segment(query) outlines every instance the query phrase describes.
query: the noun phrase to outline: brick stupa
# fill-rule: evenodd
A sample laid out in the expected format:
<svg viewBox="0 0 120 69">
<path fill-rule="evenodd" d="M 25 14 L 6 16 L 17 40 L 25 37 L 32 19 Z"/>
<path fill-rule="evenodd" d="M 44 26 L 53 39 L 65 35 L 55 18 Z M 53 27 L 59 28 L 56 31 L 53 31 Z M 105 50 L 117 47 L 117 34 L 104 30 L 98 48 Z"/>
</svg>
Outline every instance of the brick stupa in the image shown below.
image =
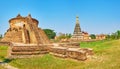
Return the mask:
<svg viewBox="0 0 120 69">
<path fill-rule="evenodd" d="M 26 17 L 22 17 L 19 13 L 17 16 L 18 17 L 13 18 L 9 20 L 10 27 L 5 34 L 4 38 L 0 41 L 7 42 L 21 43 L 30 44 L 49 44 L 50 43 L 48 38 L 44 32 L 41 28 L 38 28 L 38 22 L 39 24 L 38 20 L 37 20 L 33 18 L 32 18 L 30 14 Z"/>
<path fill-rule="evenodd" d="M 79 18 L 77 15 L 76 20 L 76 24 L 74 30 L 73 36 L 70 38 L 73 40 L 83 40 L 84 37 L 80 27 Z"/>
</svg>

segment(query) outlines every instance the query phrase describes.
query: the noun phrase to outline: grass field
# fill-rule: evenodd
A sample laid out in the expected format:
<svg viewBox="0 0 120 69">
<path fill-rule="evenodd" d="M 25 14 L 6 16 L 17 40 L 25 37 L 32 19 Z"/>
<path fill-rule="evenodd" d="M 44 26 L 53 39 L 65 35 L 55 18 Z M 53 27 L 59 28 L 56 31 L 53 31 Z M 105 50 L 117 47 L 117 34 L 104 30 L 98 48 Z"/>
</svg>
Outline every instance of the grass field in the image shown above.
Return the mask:
<svg viewBox="0 0 120 69">
<path fill-rule="evenodd" d="M 22 59 L 16 59 L 12 60 L 9 64 L 18 68 L 23 69 L 120 69 L 120 40 L 104 40 L 104 41 L 88 42 L 82 42 L 80 46 L 83 48 L 88 48 L 88 47 L 93 49 L 95 53 L 95 55 L 89 59 L 85 61 L 75 61 L 70 59 L 66 59 L 58 58 L 48 54 L 42 57 L 37 57 Z M 3 57 L 3 59 L 6 53 L 5 51 L 6 48 L 3 48 L 4 50 L 2 53 L 4 54 L 1 54 L 1 50 L 2 50 L 0 47 L 0 57 Z"/>
<path fill-rule="evenodd" d="M 8 47 L 6 46 L 0 46 L 0 60 L 4 60 L 7 54 L 7 51 Z"/>
<path fill-rule="evenodd" d="M 7 48 L 9 47 L 5 46 L 0 46 L 0 62 L 4 60 L 7 54 Z M 0 69 L 6 69 L 4 67 L 0 65 Z"/>
<path fill-rule="evenodd" d="M 81 42 L 80 45 L 81 48 L 92 48 L 96 54 L 101 55 L 99 54 L 107 53 L 104 51 L 108 51 L 106 50 L 112 47 L 114 47 L 115 44 L 119 44 L 118 43 L 117 41 L 119 40 L 115 41 L 117 40 L 101 40 L 103 41 L 90 42 Z"/>
</svg>

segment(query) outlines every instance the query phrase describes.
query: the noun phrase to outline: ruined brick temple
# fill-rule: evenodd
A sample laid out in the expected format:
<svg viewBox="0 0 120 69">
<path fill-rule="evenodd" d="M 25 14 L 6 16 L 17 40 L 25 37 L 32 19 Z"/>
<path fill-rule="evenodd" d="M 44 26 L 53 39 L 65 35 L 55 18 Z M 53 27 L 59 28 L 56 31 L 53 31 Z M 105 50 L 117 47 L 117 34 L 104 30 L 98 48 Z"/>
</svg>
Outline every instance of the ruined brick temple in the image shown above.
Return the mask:
<svg viewBox="0 0 120 69">
<path fill-rule="evenodd" d="M 93 54 L 93 53 L 92 49 L 86 48 L 80 48 L 80 44 L 78 43 L 73 42 L 61 43 L 51 43 L 50 41 L 44 32 L 41 28 L 38 28 L 38 20 L 37 20 L 33 18 L 32 18 L 30 14 L 26 17 L 22 17 L 19 13 L 18 16 L 9 20 L 10 27 L 5 34 L 4 38 L 1 40 L 1 44 L 2 42 L 3 44 L 7 42 L 8 43 L 9 45 L 8 56 L 10 58 L 24 58 L 28 57 L 26 58 L 33 56 L 37 56 L 45 54 L 51 54 L 58 57 L 66 58 L 70 58 L 78 60 L 85 60 L 89 57 L 88 56 Z M 81 30 L 79 29 L 78 29 L 79 31 Z M 10 45 L 9 43 L 8 42 L 10 42 Z"/>
<path fill-rule="evenodd" d="M 49 40 L 44 32 L 41 28 L 38 28 L 38 20 L 37 20 L 33 18 L 32 18 L 30 14 L 26 17 L 22 17 L 19 13 L 16 17 L 9 20 L 10 27 L 5 34 L 5 37 L 0 41 L 9 42 L 21 43 L 32 44 L 38 44 L 36 43 L 42 44 L 46 44 L 50 43 Z"/>
</svg>

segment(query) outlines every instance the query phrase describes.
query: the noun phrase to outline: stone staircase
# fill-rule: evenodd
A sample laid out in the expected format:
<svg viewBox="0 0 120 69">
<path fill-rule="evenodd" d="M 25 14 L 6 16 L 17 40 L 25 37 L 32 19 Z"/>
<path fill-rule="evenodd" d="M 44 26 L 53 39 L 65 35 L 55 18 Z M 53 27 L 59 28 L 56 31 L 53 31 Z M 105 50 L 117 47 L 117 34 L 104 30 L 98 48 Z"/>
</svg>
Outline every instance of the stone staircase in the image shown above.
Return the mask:
<svg viewBox="0 0 120 69">
<path fill-rule="evenodd" d="M 30 38 L 29 33 L 25 27 L 23 27 L 23 32 L 25 40 L 25 43 L 28 43 L 26 44 L 30 43 Z"/>
<path fill-rule="evenodd" d="M 34 34 L 36 38 L 38 44 L 43 44 L 41 40 L 43 39 L 41 37 L 40 39 L 39 33 L 37 32 L 39 32 L 37 27 L 34 26 L 32 19 L 29 18 L 27 19 L 28 23 L 29 26 L 31 31 L 35 33 Z"/>
</svg>

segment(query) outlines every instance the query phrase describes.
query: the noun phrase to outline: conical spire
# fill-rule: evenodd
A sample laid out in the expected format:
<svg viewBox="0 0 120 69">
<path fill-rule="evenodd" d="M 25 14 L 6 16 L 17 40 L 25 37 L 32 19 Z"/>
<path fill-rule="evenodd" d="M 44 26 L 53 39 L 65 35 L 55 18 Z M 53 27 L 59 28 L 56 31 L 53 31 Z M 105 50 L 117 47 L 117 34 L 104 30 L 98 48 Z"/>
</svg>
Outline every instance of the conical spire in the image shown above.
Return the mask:
<svg viewBox="0 0 120 69">
<path fill-rule="evenodd" d="M 82 31 L 81 30 L 79 22 L 79 18 L 80 17 L 76 16 L 76 23 L 74 31 L 74 34 L 78 34 Z"/>
<path fill-rule="evenodd" d="M 73 37 L 72 35 L 71 39 L 79 40 L 83 39 L 83 35 L 80 27 L 79 18 L 80 17 L 76 16 L 76 24 L 74 30 Z"/>
</svg>

